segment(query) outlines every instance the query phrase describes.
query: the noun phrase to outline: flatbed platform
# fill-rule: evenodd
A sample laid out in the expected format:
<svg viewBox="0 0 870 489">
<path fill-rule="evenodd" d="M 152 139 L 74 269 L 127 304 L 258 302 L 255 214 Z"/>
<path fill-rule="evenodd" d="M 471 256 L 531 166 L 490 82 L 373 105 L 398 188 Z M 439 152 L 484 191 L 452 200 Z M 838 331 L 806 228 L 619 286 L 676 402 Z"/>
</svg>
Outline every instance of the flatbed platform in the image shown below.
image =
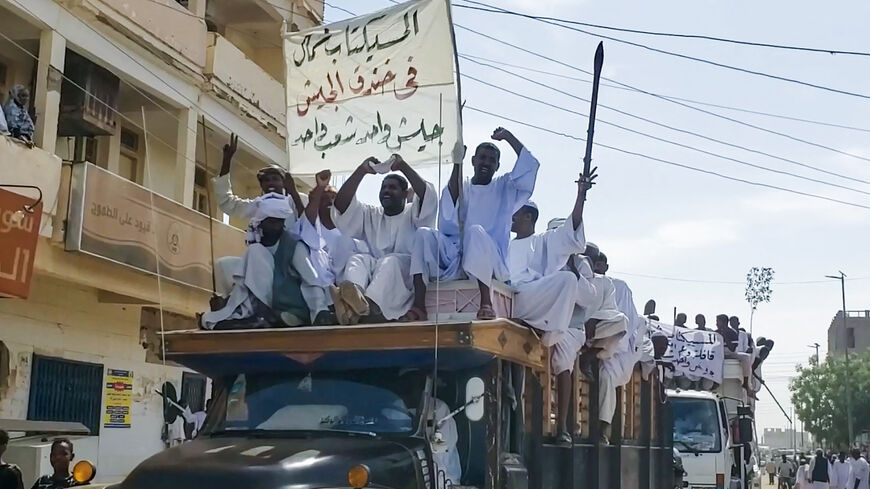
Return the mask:
<svg viewBox="0 0 870 489">
<path fill-rule="evenodd" d="M 326 368 L 334 362 L 347 369 L 349 363 L 357 363 L 360 367 L 382 364 L 392 357 L 413 363 L 419 363 L 434 356 L 436 343 L 440 358 L 439 366 L 449 367 L 453 362 L 460 362 L 464 365 L 497 357 L 524 365 L 538 371 L 544 371 L 547 364 L 547 353 L 536 334 L 529 328 L 507 319 L 482 321 L 454 320 L 437 324 L 433 322 L 403 323 L 386 323 L 350 326 L 328 326 L 226 331 L 192 330 L 166 332 L 163 336 L 167 360 L 174 361 L 204 373 L 215 372 L 221 363 L 258 362 L 264 366 L 282 357 L 304 366 Z M 317 363 L 325 359 L 332 361 Z"/>
</svg>

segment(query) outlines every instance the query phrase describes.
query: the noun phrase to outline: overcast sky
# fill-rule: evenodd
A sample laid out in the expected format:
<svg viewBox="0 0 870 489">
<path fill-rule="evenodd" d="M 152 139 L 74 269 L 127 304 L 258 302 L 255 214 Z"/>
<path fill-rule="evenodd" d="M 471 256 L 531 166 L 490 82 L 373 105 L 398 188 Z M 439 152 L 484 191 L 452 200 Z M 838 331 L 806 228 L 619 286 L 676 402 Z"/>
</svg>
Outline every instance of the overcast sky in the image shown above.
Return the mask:
<svg viewBox="0 0 870 489">
<path fill-rule="evenodd" d="M 671 318 L 674 306 L 690 315 L 705 313 L 710 325 L 718 312 L 739 316 L 748 329 L 750 308 L 744 299 L 744 279 L 750 266 L 771 266 L 776 272 L 771 303 L 760 305 L 755 318 L 754 335 L 770 337 L 777 342 L 763 372 L 774 393 L 788 411 L 791 403 L 787 385 L 796 363 L 807 363 L 811 343 L 819 342 L 825 352 L 828 326 L 841 305 L 839 282 L 823 278 L 842 269 L 852 280 L 847 281 L 847 309 L 870 309 L 870 211 L 703 174 L 598 147 L 593 156 L 601 177 L 589 197 L 584 218 L 587 236 L 609 255 L 612 274 L 628 281 L 640 310 L 647 298 L 656 298 L 662 319 Z M 489 2 L 512 10 L 613 26 L 842 50 L 861 50 L 870 45 L 870 2 L 846 1 L 820 11 L 818 1 L 735 2 L 690 1 L 650 2 L 559 0 L 493 0 Z M 870 100 L 736 72 L 605 40 L 606 58 L 603 76 L 655 93 L 800 118 L 870 129 Z M 827 174 L 674 131 L 600 108 L 595 141 L 737 178 L 870 206 L 870 185 Z M 870 182 L 870 162 L 729 122 L 643 94 L 601 86 L 599 103 L 654 121 Z M 869 93 L 870 66 L 866 57 L 795 52 L 687 39 L 676 39 L 599 31 L 605 34 L 684 54 L 848 91 Z M 534 198 L 541 210 L 540 229 L 548 219 L 570 213 L 585 145 L 577 141 L 468 110 L 464 111 L 464 136 L 469 148 L 486 139 L 498 124 L 511 129 L 542 162 Z M 454 22 L 589 71 L 598 38 L 525 19 L 453 7 Z M 462 79 L 462 94 L 468 105 L 562 133 L 584 136 L 587 119 Z M 868 132 L 823 126 L 704 106 L 723 115 L 869 159 Z M 457 28 L 459 53 L 587 80 L 589 76 Z M 588 104 L 507 74 L 463 60 L 460 72 L 582 114 L 588 112 Z M 723 156 L 856 189 L 852 191 L 753 168 L 624 131 L 601 122 L 607 121 Z M 588 99 L 591 84 L 513 68 L 511 72 Z M 758 413 L 759 428 L 786 427 L 787 422 L 767 392 L 761 392 Z M 362 14 L 389 5 L 387 0 L 332 0 L 328 3 Z M 349 15 L 327 5 L 327 23 Z M 511 158 L 503 157 L 502 170 L 512 167 Z M 370 200 L 375 198 L 372 186 L 366 186 Z M 436 170 L 425 174 L 437 183 Z M 502 155 L 513 154 L 505 144 Z"/>
</svg>

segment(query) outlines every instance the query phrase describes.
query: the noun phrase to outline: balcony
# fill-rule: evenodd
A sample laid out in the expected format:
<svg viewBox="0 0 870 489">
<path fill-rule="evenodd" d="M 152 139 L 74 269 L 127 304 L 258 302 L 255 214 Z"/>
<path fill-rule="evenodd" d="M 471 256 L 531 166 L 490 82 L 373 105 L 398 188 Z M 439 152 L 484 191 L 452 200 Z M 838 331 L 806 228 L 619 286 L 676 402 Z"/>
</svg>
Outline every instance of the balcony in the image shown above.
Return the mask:
<svg viewBox="0 0 870 489">
<path fill-rule="evenodd" d="M 255 119 L 264 126 L 277 131 L 283 136 L 286 112 L 284 90 L 281 82 L 275 78 L 258 64 L 246 56 L 244 52 L 220 34 L 211 32 L 208 39 L 207 58 L 205 73 L 218 97 L 239 108 L 242 112 Z"/>
<path fill-rule="evenodd" d="M 52 233 L 52 221 L 57 211 L 58 198 L 58 190 L 60 185 L 62 164 L 60 158 L 37 147 L 30 148 L 9 137 L 0 136 L 0 184 L 13 185 L 31 185 L 39 187 L 43 196 L 43 215 L 41 221 L 39 233 L 41 237 L 50 237 Z M 26 196 L 36 198 L 38 193 L 34 190 L 24 189 L 8 189 Z"/>
<path fill-rule="evenodd" d="M 200 73 L 205 64 L 206 56 L 206 25 L 201 15 L 197 15 L 179 4 L 176 0 L 155 0 L 141 1 L 119 0 L 81 0 L 77 7 L 80 12 L 90 14 L 98 21 L 110 26 L 121 34 L 161 57 L 170 56 L 175 63 L 187 67 L 188 71 L 194 74 Z"/>
</svg>

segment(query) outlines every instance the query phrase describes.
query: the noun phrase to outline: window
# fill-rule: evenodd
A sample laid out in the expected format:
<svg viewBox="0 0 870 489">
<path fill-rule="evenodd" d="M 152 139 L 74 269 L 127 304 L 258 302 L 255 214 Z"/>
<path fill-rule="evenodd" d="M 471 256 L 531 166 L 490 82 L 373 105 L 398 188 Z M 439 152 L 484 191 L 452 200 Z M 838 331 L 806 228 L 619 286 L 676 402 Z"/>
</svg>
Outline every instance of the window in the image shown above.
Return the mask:
<svg viewBox="0 0 870 489">
<path fill-rule="evenodd" d="M 208 172 L 204 167 L 197 165 L 195 169 L 194 182 L 193 203 L 192 207 L 199 212 L 210 216 L 212 213 L 209 207 L 208 186 Z"/>
<path fill-rule="evenodd" d="M 123 177 L 129 180 L 137 183 L 141 183 L 138 155 L 139 147 L 139 135 L 131 130 L 122 127 L 120 137 L 121 153 L 119 159 L 119 167 L 118 174 Z"/>
<path fill-rule="evenodd" d="M 101 404 L 103 388 L 103 365 L 68 360 L 37 355 L 33 355 L 30 391 L 27 419 L 45 421 L 80 422 L 89 428 L 92 435 L 99 435 Z"/>
<path fill-rule="evenodd" d="M 180 402 L 182 406 L 188 406 L 191 412 L 205 411 L 206 379 L 204 375 L 187 372 L 183 372 Z"/>
<path fill-rule="evenodd" d="M 710 453 L 719 452 L 721 448 L 721 431 L 719 425 L 719 411 L 716 401 L 709 399 L 700 399 L 672 397 L 671 402 L 674 423 L 673 428 L 673 437 L 674 447 L 681 451 L 700 453 Z"/>
</svg>

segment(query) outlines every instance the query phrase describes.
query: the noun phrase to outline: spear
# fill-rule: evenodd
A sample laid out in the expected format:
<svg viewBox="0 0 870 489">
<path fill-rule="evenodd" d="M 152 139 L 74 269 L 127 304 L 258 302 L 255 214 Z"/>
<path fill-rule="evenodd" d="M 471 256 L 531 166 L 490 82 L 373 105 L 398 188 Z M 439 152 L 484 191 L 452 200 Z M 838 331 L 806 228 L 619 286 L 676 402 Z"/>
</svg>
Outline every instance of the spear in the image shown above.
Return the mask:
<svg viewBox="0 0 870 489">
<path fill-rule="evenodd" d="M 594 72 L 590 112 L 589 117 L 585 155 L 583 160 L 584 164 L 584 176 L 588 177 L 591 171 L 592 153 L 593 140 L 598 98 L 599 86 L 601 71 L 604 59 L 603 40 L 597 47 L 594 59 Z"/>
</svg>

